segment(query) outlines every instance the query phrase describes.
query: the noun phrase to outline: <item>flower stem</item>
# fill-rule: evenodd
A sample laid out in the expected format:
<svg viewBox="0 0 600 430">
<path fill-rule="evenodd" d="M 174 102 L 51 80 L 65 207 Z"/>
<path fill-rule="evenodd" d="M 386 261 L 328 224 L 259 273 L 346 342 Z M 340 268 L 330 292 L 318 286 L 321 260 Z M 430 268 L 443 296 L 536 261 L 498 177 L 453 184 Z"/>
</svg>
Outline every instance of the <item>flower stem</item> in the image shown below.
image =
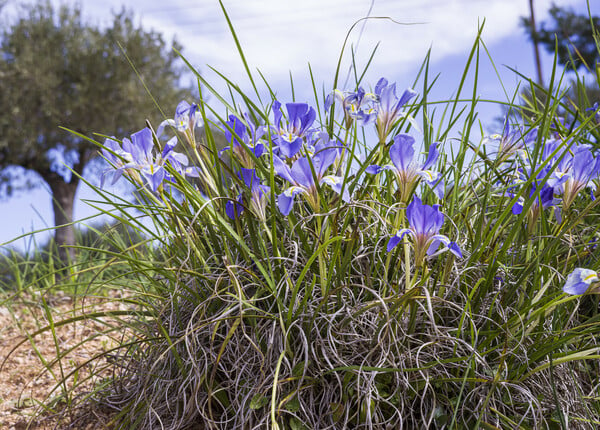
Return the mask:
<svg viewBox="0 0 600 430">
<path fill-rule="evenodd" d="M 408 292 L 411 288 L 412 287 L 411 283 L 410 268 L 411 270 L 410 263 L 410 253 L 408 241 L 406 235 L 403 239 L 404 256 L 405 274 L 405 291 Z"/>
<path fill-rule="evenodd" d="M 321 252 L 318 256 L 319 271 L 320 275 L 321 283 L 321 291 L 324 298 L 327 293 L 327 264 L 326 260 L 324 256 L 324 252 Z M 326 243 L 329 234 L 328 229 L 324 232 L 321 217 L 317 217 L 317 233 L 319 238 L 318 243 Z"/>
</svg>

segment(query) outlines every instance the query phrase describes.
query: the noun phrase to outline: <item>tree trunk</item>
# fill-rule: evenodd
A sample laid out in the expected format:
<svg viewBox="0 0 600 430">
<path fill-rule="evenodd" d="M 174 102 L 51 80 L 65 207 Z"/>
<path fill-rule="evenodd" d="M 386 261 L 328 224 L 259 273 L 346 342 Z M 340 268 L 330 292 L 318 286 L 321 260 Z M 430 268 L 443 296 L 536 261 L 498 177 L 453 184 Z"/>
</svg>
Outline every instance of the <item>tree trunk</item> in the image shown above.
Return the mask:
<svg viewBox="0 0 600 430">
<path fill-rule="evenodd" d="M 73 225 L 72 226 L 75 195 L 80 180 L 78 174 L 73 174 L 68 182 L 59 174 L 51 169 L 49 165 L 44 168 L 36 170 L 49 186 L 52 194 L 52 202 L 54 217 L 55 232 L 54 237 L 55 243 L 58 249 L 59 260 L 66 265 L 75 260 L 75 231 Z M 72 167 L 73 171 L 81 174 L 85 166 L 93 155 L 91 151 L 78 150 L 78 160 Z"/>
<path fill-rule="evenodd" d="M 539 48 L 539 43 L 537 34 L 537 30 L 535 21 L 534 8 L 533 0 L 529 0 L 530 13 L 530 17 L 531 35 L 534 51 L 536 69 L 538 80 L 538 84 L 543 87 L 543 81 L 541 65 L 541 60 Z"/>
<path fill-rule="evenodd" d="M 52 193 L 52 202 L 54 217 L 54 224 L 56 227 L 54 238 L 58 249 L 59 259 L 65 264 L 73 262 L 75 257 L 75 250 L 73 247 L 75 244 L 75 232 L 72 224 L 73 220 L 74 199 L 78 184 L 78 180 L 74 178 L 68 183 L 63 180 L 61 176 L 57 178 L 47 179 L 49 185 Z"/>
</svg>

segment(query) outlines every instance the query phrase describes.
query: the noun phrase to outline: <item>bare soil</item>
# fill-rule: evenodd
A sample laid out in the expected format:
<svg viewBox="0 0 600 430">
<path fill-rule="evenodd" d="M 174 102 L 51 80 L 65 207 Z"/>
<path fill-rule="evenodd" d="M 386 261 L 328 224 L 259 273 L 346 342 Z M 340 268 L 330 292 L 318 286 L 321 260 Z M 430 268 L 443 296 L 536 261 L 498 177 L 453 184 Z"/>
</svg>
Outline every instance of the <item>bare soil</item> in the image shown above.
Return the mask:
<svg viewBox="0 0 600 430">
<path fill-rule="evenodd" d="M 67 410 L 64 393 L 68 393 L 67 399 L 79 401 L 83 395 L 89 392 L 100 378 L 109 374 L 109 367 L 103 354 L 118 344 L 119 330 L 109 332 L 115 328 L 119 328 L 120 324 L 116 318 L 84 318 L 61 326 L 60 321 L 81 317 L 97 311 L 127 310 L 127 305 L 112 298 L 97 298 L 75 299 L 63 294 L 58 294 L 46 299 L 47 306 L 43 307 L 41 297 L 16 297 L 7 301 L 5 296 L 0 296 L 0 429 L 13 430 L 30 429 L 41 430 L 67 428 L 69 416 L 58 412 Z M 106 427 L 91 418 L 84 428 L 93 429 Z M 54 334 L 48 329 L 29 339 L 32 334 L 44 327 L 48 327 L 51 320 L 55 326 Z M 53 410 L 43 410 L 42 404 L 51 405 Z M 57 353 L 64 356 L 57 362 Z"/>
</svg>

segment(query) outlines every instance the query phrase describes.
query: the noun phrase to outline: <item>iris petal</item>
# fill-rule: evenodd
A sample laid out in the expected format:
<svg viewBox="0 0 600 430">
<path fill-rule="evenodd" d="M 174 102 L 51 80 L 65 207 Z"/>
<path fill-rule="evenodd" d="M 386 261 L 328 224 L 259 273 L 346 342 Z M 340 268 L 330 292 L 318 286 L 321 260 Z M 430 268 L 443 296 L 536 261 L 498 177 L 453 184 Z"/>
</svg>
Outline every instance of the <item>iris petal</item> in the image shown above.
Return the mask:
<svg viewBox="0 0 600 430">
<path fill-rule="evenodd" d="M 427 159 L 421 169 L 426 170 L 430 168 L 437 160 L 439 153 L 437 149 L 438 142 L 434 142 L 430 147 Z"/>
<path fill-rule="evenodd" d="M 394 137 L 394 144 L 390 147 L 389 152 L 390 157 L 393 163 L 400 172 L 404 172 L 408 171 L 410 165 L 413 160 L 414 154 L 414 150 L 413 146 L 415 141 L 412 136 L 404 134 L 400 134 Z"/>
<path fill-rule="evenodd" d="M 440 243 L 444 245 L 444 246 L 448 248 L 451 242 L 449 238 L 447 236 L 439 234 L 435 234 L 437 235 L 432 236 L 430 240 L 431 240 L 430 245 L 427 251 L 427 255 L 431 255 L 436 252 L 439 247 Z"/>
<path fill-rule="evenodd" d="M 343 178 L 339 176 L 329 175 L 324 177 L 323 177 L 320 183 L 329 185 L 336 193 L 340 194 L 342 190 Z M 347 187 L 344 190 L 342 197 L 342 200 L 346 202 L 350 202 L 350 196 Z"/>
<path fill-rule="evenodd" d="M 589 269 L 581 268 L 576 268 L 567 278 L 565 285 L 563 287 L 563 291 L 568 294 L 577 295 L 583 294 L 588 291 L 589 287 L 594 283 L 600 282 L 600 279 L 597 272 L 593 270 Z"/>
<path fill-rule="evenodd" d="M 373 174 L 377 174 L 381 172 L 383 170 L 382 167 L 381 167 L 377 165 L 369 165 L 365 170 L 366 173 Z"/>
<path fill-rule="evenodd" d="M 309 162 L 307 158 L 303 157 L 295 161 L 291 168 L 291 174 L 294 182 L 307 188 L 313 187 L 315 183 L 314 183 L 312 170 Z M 315 168 L 315 166 L 312 167 Z"/>
<path fill-rule="evenodd" d="M 282 193 L 278 197 L 278 207 L 281 213 L 286 216 L 290 213 L 293 207 L 295 194 L 296 195 L 300 193 L 305 192 L 302 188 L 294 186 L 287 189 Z"/>
<path fill-rule="evenodd" d="M 413 235 L 414 233 L 409 229 L 401 229 L 388 241 L 387 248 L 387 252 L 389 252 L 397 246 L 405 235 L 409 234 Z"/>
<path fill-rule="evenodd" d="M 292 174 L 290 169 L 287 164 L 282 161 L 279 157 L 275 156 L 273 158 L 273 166 L 275 173 L 289 182 L 294 183 L 294 179 L 292 178 Z"/>
</svg>

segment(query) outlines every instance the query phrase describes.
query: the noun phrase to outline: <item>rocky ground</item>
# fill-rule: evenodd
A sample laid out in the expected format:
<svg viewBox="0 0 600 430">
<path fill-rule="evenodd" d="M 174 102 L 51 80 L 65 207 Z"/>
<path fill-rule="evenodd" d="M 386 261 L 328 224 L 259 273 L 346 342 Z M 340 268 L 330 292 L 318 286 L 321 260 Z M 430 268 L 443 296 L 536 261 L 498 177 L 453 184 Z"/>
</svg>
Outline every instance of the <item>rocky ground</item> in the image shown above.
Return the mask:
<svg viewBox="0 0 600 430">
<path fill-rule="evenodd" d="M 127 310 L 127 305 L 117 300 L 104 298 L 74 299 L 64 294 L 59 294 L 47 298 L 47 307 L 42 306 L 42 297 L 29 296 L 7 299 L 6 295 L 0 295 L 0 429 L 12 430 L 27 429 L 59 429 L 67 427 L 68 417 L 59 418 L 51 411 L 45 411 L 40 405 L 53 405 L 54 410 L 65 410 L 64 392 L 68 392 L 70 400 L 79 399 L 92 388 L 95 382 L 109 371 L 105 358 L 90 360 L 115 346 L 118 332 L 113 336 L 105 332 L 120 326 L 117 319 L 108 317 L 98 318 L 80 318 L 94 311 L 104 311 Z M 55 325 L 55 336 L 49 329 L 30 339 L 26 336 L 48 326 L 51 319 Z M 91 418 L 86 428 L 105 428 Z M 63 353 L 73 347 L 60 361 L 56 363 L 57 351 Z M 70 319 L 79 319 L 75 322 L 59 326 L 59 322 Z"/>
</svg>

